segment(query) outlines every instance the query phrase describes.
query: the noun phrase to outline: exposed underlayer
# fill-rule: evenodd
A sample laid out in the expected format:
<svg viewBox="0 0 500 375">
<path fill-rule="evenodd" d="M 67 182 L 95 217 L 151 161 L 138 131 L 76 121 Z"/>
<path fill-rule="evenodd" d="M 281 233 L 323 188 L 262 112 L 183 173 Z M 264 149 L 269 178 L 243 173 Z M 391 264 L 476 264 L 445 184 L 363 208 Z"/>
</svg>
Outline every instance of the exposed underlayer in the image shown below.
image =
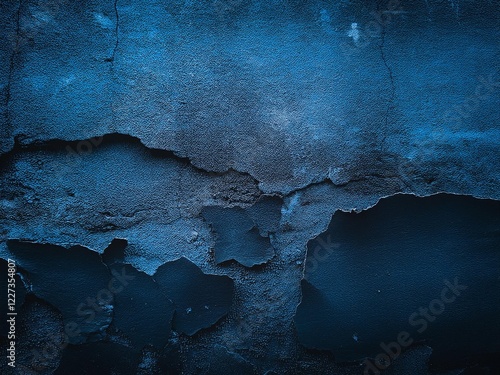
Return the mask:
<svg viewBox="0 0 500 375">
<path fill-rule="evenodd" d="M 369 365 L 364 359 L 378 356 L 381 342 L 396 341 L 413 311 L 439 297 L 444 281 L 460 277 L 473 295 L 450 305 L 422 335 L 411 333 L 415 342 L 392 359 L 386 374 L 468 374 L 499 370 L 494 356 L 499 353 L 498 310 L 498 262 L 500 179 L 500 3 L 492 1 L 293 1 L 173 1 L 113 0 L 78 2 L 63 0 L 24 0 L 1 3 L 0 84 L 2 88 L 0 135 L 0 258 L 17 261 L 18 365 L 26 374 L 89 374 L 96 365 L 107 374 L 195 374 L 254 373 L 361 374 Z M 115 272 L 133 277 L 120 293 L 108 292 Z M 474 333 L 469 340 L 459 335 L 453 327 L 467 325 Z M 74 321 L 81 332 L 68 338 L 67 324 Z M 12 371 L 1 361 L 0 373 Z M 452 345 L 455 358 L 446 357 Z"/>
</svg>

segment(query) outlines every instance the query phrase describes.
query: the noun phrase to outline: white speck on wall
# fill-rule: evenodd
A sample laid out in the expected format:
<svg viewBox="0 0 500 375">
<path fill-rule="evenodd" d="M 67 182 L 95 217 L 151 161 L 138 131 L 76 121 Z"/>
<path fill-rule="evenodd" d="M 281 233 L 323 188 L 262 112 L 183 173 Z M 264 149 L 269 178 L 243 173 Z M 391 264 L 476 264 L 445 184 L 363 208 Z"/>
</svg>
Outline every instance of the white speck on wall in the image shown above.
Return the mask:
<svg viewBox="0 0 500 375">
<path fill-rule="evenodd" d="M 269 113 L 269 121 L 271 128 L 278 131 L 282 131 L 287 129 L 291 127 L 293 121 L 296 116 L 294 113 L 290 112 L 286 109 L 280 109 L 272 108 Z"/>
<path fill-rule="evenodd" d="M 186 309 L 186 313 L 188 314 L 191 313 L 192 309 L 193 308 L 189 307 Z"/>
<path fill-rule="evenodd" d="M 296 206 L 299 205 L 300 199 L 300 192 L 296 192 L 292 197 L 287 200 L 286 200 L 281 209 L 281 212 L 282 216 L 287 217 L 291 214 Z"/>
<path fill-rule="evenodd" d="M 354 341 L 358 342 L 359 341 L 359 337 L 357 333 L 354 333 L 352 337 Z"/>
<path fill-rule="evenodd" d="M 106 29 L 113 29 L 115 28 L 115 24 L 111 19 L 104 15 L 100 13 L 93 13 L 95 21 L 103 28 Z"/>
<path fill-rule="evenodd" d="M 352 37 L 355 43 L 359 41 L 360 36 L 360 32 L 358 28 L 358 24 L 356 23 L 351 23 L 351 30 L 349 30 L 348 35 L 350 37 Z"/>
<path fill-rule="evenodd" d="M 63 86 L 67 86 L 73 82 L 76 78 L 73 74 L 68 77 L 66 77 L 62 79 L 63 85 Z"/>
</svg>

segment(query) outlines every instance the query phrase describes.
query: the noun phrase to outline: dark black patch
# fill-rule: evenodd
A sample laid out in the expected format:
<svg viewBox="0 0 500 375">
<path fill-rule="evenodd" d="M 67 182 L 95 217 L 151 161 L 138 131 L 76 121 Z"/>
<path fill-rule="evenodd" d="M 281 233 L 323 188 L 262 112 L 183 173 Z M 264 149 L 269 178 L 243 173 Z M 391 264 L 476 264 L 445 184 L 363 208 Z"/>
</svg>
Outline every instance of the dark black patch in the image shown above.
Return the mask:
<svg viewBox="0 0 500 375">
<path fill-rule="evenodd" d="M 236 353 L 228 351 L 225 347 L 219 345 L 215 345 L 213 350 L 211 351 L 209 369 L 206 374 L 209 375 L 227 375 L 231 374 L 250 375 L 256 374 L 256 370 L 254 366 L 240 355 Z"/>
<path fill-rule="evenodd" d="M 149 344 L 159 349 L 163 348 L 167 343 L 171 332 L 171 323 L 174 311 L 174 306 L 152 277 L 128 264 L 115 263 L 111 267 L 113 275 L 121 275 L 115 278 L 114 285 L 116 289 L 113 321 L 112 326 L 124 333 L 136 348 L 140 349 Z M 119 278 L 125 281 L 126 285 L 120 283 Z"/>
<path fill-rule="evenodd" d="M 28 375 L 43 374 L 51 374 L 58 367 L 63 349 L 68 345 L 67 336 L 65 335 L 63 322 L 61 314 L 55 308 L 44 301 L 35 297 L 33 294 L 28 294 L 24 303 L 18 312 L 16 319 L 16 336 L 14 340 L 16 353 L 15 368 L 10 367 L 5 360 L 0 361 L 0 373 L 4 375 L 24 374 Z M 0 349 L 3 353 L 7 353 L 7 349 L 10 344 L 10 339 L 6 348 L 5 344 L 0 344 Z"/>
<path fill-rule="evenodd" d="M 101 257 L 103 262 L 109 266 L 110 265 L 115 262 L 119 262 L 123 263 L 125 255 L 125 249 L 129 242 L 125 239 L 116 238 L 112 240 L 112 241 L 104 251 Z"/>
<path fill-rule="evenodd" d="M 327 231 L 308 243 L 306 278 L 302 285 L 303 297 L 295 319 L 300 339 L 306 346 L 332 350 L 338 360 L 353 360 L 385 353 L 382 347 L 389 346 L 398 357 L 406 345 L 397 344 L 399 334 L 406 331 L 413 342 L 424 340 L 433 350 L 431 365 L 447 363 L 455 367 L 466 364 L 465 360 L 481 353 L 492 353 L 500 350 L 500 250 L 500 202 L 469 197 L 441 194 L 425 198 L 401 195 L 383 199 L 374 207 L 361 213 L 336 212 Z M 328 244 L 324 237 L 331 237 L 337 246 L 321 249 L 321 244 Z M 419 309 L 427 309 L 430 317 L 424 317 L 425 311 Z"/>
<path fill-rule="evenodd" d="M 132 349 L 116 343 L 106 342 L 99 342 L 79 345 L 70 345 L 64 351 L 60 366 L 54 373 L 54 375 L 113 375 L 117 374 L 124 375 L 136 375 L 137 369 L 140 359 L 139 353 Z"/>
<path fill-rule="evenodd" d="M 234 291 L 234 281 L 227 276 L 211 275 L 204 274 L 195 264 L 183 257 L 177 260 L 166 263 L 159 267 L 153 277 L 167 295 L 175 303 L 175 312 L 172 324 L 174 330 L 189 335 L 193 335 L 200 330 L 209 327 L 214 324 L 227 313 L 232 302 Z"/>
<path fill-rule="evenodd" d="M 73 334 L 69 338 L 71 343 L 84 343 L 91 335 L 101 339 L 104 335 L 104 329 L 111 323 L 113 295 L 109 290 L 108 285 L 112 277 L 98 253 L 81 246 L 74 246 L 67 249 L 60 246 L 19 241 L 10 239 L 7 244 L 19 265 L 26 270 L 34 294 L 57 308 L 63 315 L 65 324 Z"/>
</svg>

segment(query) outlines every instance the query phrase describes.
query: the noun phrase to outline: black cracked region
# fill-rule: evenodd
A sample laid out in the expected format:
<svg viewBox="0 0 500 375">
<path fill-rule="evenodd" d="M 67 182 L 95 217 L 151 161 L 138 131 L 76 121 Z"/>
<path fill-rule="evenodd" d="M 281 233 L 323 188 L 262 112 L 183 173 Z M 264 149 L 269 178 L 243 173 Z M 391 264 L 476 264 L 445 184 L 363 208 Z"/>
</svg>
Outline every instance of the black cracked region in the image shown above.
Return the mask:
<svg viewBox="0 0 500 375">
<path fill-rule="evenodd" d="M 175 302 L 175 312 L 172 324 L 173 328 L 178 332 L 189 335 L 193 335 L 202 329 L 210 327 L 227 314 L 232 302 L 234 293 L 234 282 L 229 276 L 210 275 L 204 274 L 194 263 L 183 257 L 177 260 L 166 263 L 159 267 L 153 277 L 165 293 Z"/>
<path fill-rule="evenodd" d="M 423 198 L 407 195 L 398 195 L 383 199 L 374 207 L 360 213 L 335 212 L 326 232 L 309 242 L 305 270 L 305 278 L 302 282 L 302 300 L 297 309 L 295 321 L 300 340 L 307 347 L 331 350 L 339 361 L 376 358 L 366 363 L 368 374 L 386 367 L 412 344 L 424 341 L 434 350 L 429 363 L 435 368 L 454 368 L 480 360 L 484 353 L 500 353 L 500 276 L 500 202 L 445 194 Z M 335 246 L 324 246 L 330 242 L 324 239 L 331 238 Z"/>
<path fill-rule="evenodd" d="M 19 264 L 27 273 L 26 277 L 31 286 L 31 291 L 40 298 L 48 302 L 61 311 L 70 343 L 75 344 L 83 343 L 92 336 L 95 339 L 104 338 L 104 332 L 111 322 L 113 306 L 113 294 L 109 292 L 108 285 L 111 279 L 108 269 L 97 252 L 92 251 L 82 246 L 73 246 L 69 248 L 50 244 L 44 244 L 13 240 L 9 240 L 7 244 L 9 249 Z"/>
<path fill-rule="evenodd" d="M 35 349 L 31 340 L 25 348 L 19 348 L 20 362 L 27 373 L 34 371 L 59 374 L 90 374 L 98 368 L 102 374 L 126 374 L 147 373 L 154 368 L 159 373 L 178 373 L 181 365 L 177 335 L 172 332 L 172 328 L 180 333 L 191 335 L 214 324 L 227 314 L 232 303 L 234 294 L 234 282 L 230 277 L 204 274 L 195 264 L 184 257 L 161 265 L 153 277 L 124 262 L 127 239 L 114 239 L 102 255 L 82 246 L 63 247 L 57 245 L 16 240 L 6 242 L 17 263 L 16 287 L 20 322 L 29 320 L 30 308 L 34 303 L 42 306 L 47 311 L 39 313 L 41 321 L 61 326 L 58 336 L 50 335 L 39 337 Z M 0 265 L 7 270 L 7 261 L 0 259 Z M 5 336 L 0 339 L 0 347 L 4 346 Z M 8 327 L 2 327 L 2 336 L 7 332 Z M 37 327 L 28 322 L 27 327 Z M 24 290 L 25 283 L 30 292 Z"/>
</svg>

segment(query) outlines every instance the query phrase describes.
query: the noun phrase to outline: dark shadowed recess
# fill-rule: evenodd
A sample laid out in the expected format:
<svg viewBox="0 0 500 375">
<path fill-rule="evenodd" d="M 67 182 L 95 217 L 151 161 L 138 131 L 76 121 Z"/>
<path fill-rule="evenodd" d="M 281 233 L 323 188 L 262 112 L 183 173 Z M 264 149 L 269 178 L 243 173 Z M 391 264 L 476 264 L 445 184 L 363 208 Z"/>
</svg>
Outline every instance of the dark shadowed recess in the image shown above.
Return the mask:
<svg viewBox="0 0 500 375">
<path fill-rule="evenodd" d="M 388 364 L 413 343 L 424 342 L 433 349 L 429 365 L 434 369 L 458 368 L 478 363 L 495 367 L 493 359 L 500 351 L 500 202 L 446 194 L 440 194 L 423 198 L 410 195 L 398 195 L 383 199 L 374 207 L 360 213 L 335 212 L 327 231 L 308 243 L 305 279 L 302 283 L 302 303 L 298 306 L 295 322 L 301 342 L 307 347 L 332 350 L 338 361 L 355 360 L 370 357 Z M 338 245 L 333 248 L 321 249 L 322 239 L 329 237 Z"/>
<path fill-rule="evenodd" d="M 208 328 L 214 324 L 221 318 L 226 315 L 232 302 L 234 291 L 234 282 L 229 276 L 209 275 L 205 274 L 193 263 L 183 257 L 177 260 L 166 263 L 159 267 L 153 277 L 165 293 L 174 302 L 175 312 L 172 323 L 173 329 L 181 333 L 192 335 L 204 328 Z"/>
<path fill-rule="evenodd" d="M 140 361 L 139 354 L 132 349 L 118 343 L 106 342 L 99 342 L 73 346 L 72 344 L 66 348 L 62 357 L 60 365 L 53 375 L 68 375 L 72 374 L 79 375 L 92 375 L 97 374 L 109 375 L 113 374 L 130 375 L 135 375 Z"/>
<path fill-rule="evenodd" d="M 423 345 L 414 345 L 413 347 L 401 354 L 387 370 L 383 372 L 386 375 L 418 375 L 416 374 L 428 375 L 428 360 L 432 353 L 432 349 L 430 347 Z M 451 373 L 446 375 L 452 375 Z"/>
<path fill-rule="evenodd" d="M 116 329 L 127 336 L 135 348 L 142 348 L 149 344 L 159 349 L 166 345 L 171 333 L 171 323 L 174 311 L 174 306 L 172 302 L 155 281 L 152 277 L 128 264 L 124 263 L 124 251 L 128 241 L 121 239 L 114 239 L 104 252 L 102 258 L 107 265 L 113 277 L 109 286 L 114 295 L 114 313 L 111 329 Z"/>
<path fill-rule="evenodd" d="M 69 338 L 71 344 L 83 343 L 91 336 L 95 336 L 96 339 L 105 337 L 104 329 L 111 323 L 112 315 L 113 294 L 108 292 L 108 284 L 110 280 L 109 270 L 102 261 L 99 254 L 82 246 L 75 246 L 68 248 L 56 245 L 25 242 L 17 240 L 8 240 L 9 249 L 19 264 L 27 272 L 26 279 L 31 285 L 32 292 L 38 297 L 46 301 L 61 311 L 66 326 L 79 328 Z"/>
<path fill-rule="evenodd" d="M 269 239 L 270 234 L 278 230 L 281 214 L 282 198 L 270 196 L 264 196 L 253 205 L 247 208 L 234 207 L 230 208 L 214 207 L 205 207 L 202 211 L 202 215 L 216 233 L 215 256 L 217 263 L 233 260 L 247 267 L 263 264 L 270 260 L 275 253 Z"/>
<path fill-rule="evenodd" d="M 125 334 L 131 341 L 134 347 L 141 348 L 149 344 L 157 348 L 162 348 L 166 345 L 171 332 L 171 323 L 174 312 L 174 306 L 165 293 L 163 293 L 159 286 L 150 276 L 143 272 L 136 270 L 132 265 L 116 263 L 110 267 L 114 274 L 126 274 L 130 280 L 130 284 L 123 287 L 123 292 L 119 289 L 115 296 L 115 303 L 114 316 L 112 327 L 115 327 Z"/>
<path fill-rule="evenodd" d="M 225 347 L 216 344 L 210 354 L 210 359 L 208 369 L 206 375 L 232 374 L 247 375 L 251 375 L 256 374 L 255 367 L 240 355 L 236 353 L 228 351 Z"/>
<path fill-rule="evenodd" d="M 15 367 L 8 366 L 6 361 L 0 361 L 0 373 L 3 375 L 17 375 L 21 374 L 31 375 L 40 374 L 38 375 L 51 374 L 58 367 L 61 359 L 62 351 L 67 344 L 65 338 L 63 322 L 61 313 L 49 304 L 30 293 L 26 295 L 26 298 L 16 317 L 16 331 L 15 344 L 16 356 Z M 5 344 L 1 343 L 0 348 L 2 353 L 8 352 Z"/>
<path fill-rule="evenodd" d="M 33 331 L 33 335 L 21 342 L 29 348 L 20 352 L 25 356 L 22 363 L 29 371 L 40 369 L 48 373 L 57 368 L 56 374 L 93 374 L 98 370 L 100 374 L 178 373 L 180 368 L 179 342 L 177 336 L 171 329 L 190 335 L 213 325 L 229 311 L 234 296 L 234 282 L 228 276 L 206 275 L 196 265 L 185 258 L 166 263 L 159 268 L 154 278 L 124 262 L 127 241 L 123 239 L 114 239 L 102 255 L 82 246 L 65 247 L 10 239 L 7 244 L 30 291 L 26 298 L 23 284 L 18 275 L 16 279 L 18 298 L 16 309 L 20 311 L 21 326 L 25 332 Z M 37 312 L 41 317 L 34 323 L 29 314 L 31 300 L 46 307 L 47 313 Z M 36 323 L 49 321 L 45 332 Z M 31 349 L 35 344 L 40 354 L 34 357 Z M 7 271 L 7 262 L 0 259 L 0 265 Z M 4 349 L 6 339 L 2 338 L 0 345 Z M 35 335 L 38 331 L 46 333 L 42 335 Z"/>
<path fill-rule="evenodd" d="M 41 151 L 49 153 L 59 154 L 66 158 L 72 158 L 80 156 L 84 156 L 89 154 L 98 147 L 117 145 L 141 145 L 141 147 L 145 147 L 139 138 L 127 134 L 117 133 L 110 133 L 87 139 L 70 141 L 61 139 L 53 139 L 41 141 L 35 141 L 26 145 L 22 136 L 17 136 L 14 140 L 14 147 L 8 152 L 0 154 L 0 171 L 8 167 L 11 161 L 16 158 L 17 154 L 25 152 Z M 159 158 L 174 158 L 187 164 L 190 163 L 189 159 L 176 156 L 172 151 L 151 148 L 147 147 L 152 156 Z"/>
<path fill-rule="evenodd" d="M 102 261 L 109 266 L 114 263 L 125 263 L 125 250 L 128 245 L 128 241 L 126 239 L 115 238 L 111 242 L 101 255 Z"/>
<path fill-rule="evenodd" d="M 185 258 L 166 263 L 160 266 L 153 277 L 137 270 L 129 264 L 124 263 L 124 252 L 128 241 L 120 239 L 114 239 L 110 245 L 106 248 L 102 256 L 111 271 L 118 279 L 120 275 L 126 275 L 128 283 L 115 294 L 115 307 L 112 328 L 117 328 L 131 338 L 135 346 L 142 347 L 149 343 L 159 348 L 164 346 L 172 325 L 176 331 L 192 335 L 204 328 L 210 327 L 227 314 L 234 295 L 234 281 L 227 276 L 209 275 L 204 274 L 196 265 Z"/>
</svg>

